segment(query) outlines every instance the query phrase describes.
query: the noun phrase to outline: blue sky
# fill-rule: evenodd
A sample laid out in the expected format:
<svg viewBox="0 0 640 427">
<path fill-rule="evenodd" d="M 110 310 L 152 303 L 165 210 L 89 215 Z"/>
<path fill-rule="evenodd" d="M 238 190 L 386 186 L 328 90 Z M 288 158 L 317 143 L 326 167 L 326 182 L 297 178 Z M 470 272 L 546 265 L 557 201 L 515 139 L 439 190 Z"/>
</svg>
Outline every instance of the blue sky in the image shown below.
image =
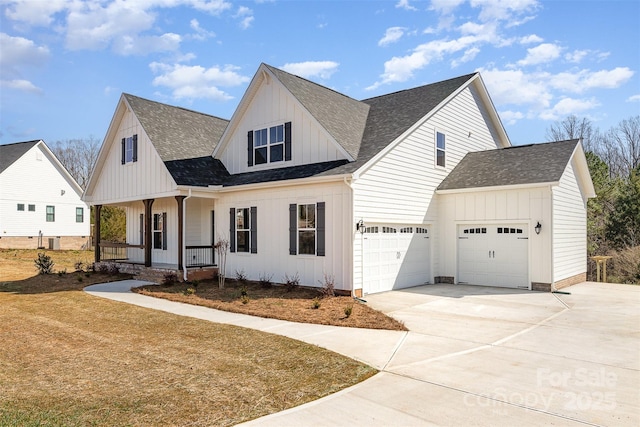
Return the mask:
<svg viewBox="0 0 640 427">
<path fill-rule="evenodd" d="M 229 119 L 261 62 L 268 63 L 358 99 L 362 99 L 480 71 L 513 144 L 543 142 L 548 125 L 571 114 L 589 118 L 603 131 L 640 112 L 640 1 L 443 0 L 331 1 L 129 0 L 108 1 L 50 0 L 0 0 L 0 144 L 43 138 L 47 142 L 92 136 L 103 139 L 122 91 Z"/>
</svg>

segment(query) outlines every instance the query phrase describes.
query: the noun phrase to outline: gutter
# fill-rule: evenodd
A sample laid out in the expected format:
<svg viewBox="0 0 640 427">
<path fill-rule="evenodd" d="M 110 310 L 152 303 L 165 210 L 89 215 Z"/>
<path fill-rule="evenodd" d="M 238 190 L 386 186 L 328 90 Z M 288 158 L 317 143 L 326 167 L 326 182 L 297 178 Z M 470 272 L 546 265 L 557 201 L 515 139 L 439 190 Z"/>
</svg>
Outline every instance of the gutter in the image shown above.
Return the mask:
<svg viewBox="0 0 640 427">
<path fill-rule="evenodd" d="M 188 277 L 188 273 L 186 263 L 187 254 L 186 253 L 186 224 L 187 220 L 186 215 L 186 209 L 187 201 L 192 195 L 191 189 L 189 189 L 189 193 L 187 197 L 183 201 L 182 208 L 183 212 L 182 214 L 183 218 L 182 231 L 183 236 L 182 237 L 182 241 L 183 245 L 182 249 L 183 275 L 183 281 L 186 282 Z"/>
<path fill-rule="evenodd" d="M 283 187 L 301 185 L 306 185 L 320 183 L 332 182 L 345 180 L 353 175 L 351 174 L 342 174 L 340 175 L 334 175 L 319 177 L 315 177 L 301 178 L 289 180 L 279 181 L 264 182 L 224 187 L 219 189 L 216 187 L 220 193 L 239 191 L 244 191 L 258 189 Z"/>
</svg>

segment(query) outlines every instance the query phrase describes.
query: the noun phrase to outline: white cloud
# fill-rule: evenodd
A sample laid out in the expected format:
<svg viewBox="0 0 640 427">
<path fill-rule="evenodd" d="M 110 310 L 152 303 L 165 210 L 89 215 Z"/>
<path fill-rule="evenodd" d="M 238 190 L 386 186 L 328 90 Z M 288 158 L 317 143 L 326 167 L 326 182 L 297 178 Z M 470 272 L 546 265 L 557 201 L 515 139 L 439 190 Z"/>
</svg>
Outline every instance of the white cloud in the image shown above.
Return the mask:
<svg viewBox="0 0 640 427">
<path fill-rule="evenodd" d="M 196 32 L 189 37 L 198 40 L 205 40 L 209 38 L 212 38 L 216 36 L 216 34 L 201 27 L 199 21 L 196 19 L 192 19 L 190 22 L 190 27 Z"/>
<path fill-rule="evenodd" d="M 474 47 L 465 51 L 463 56 L 462 57 L 458 59 L 454 59 L 451 63 L 451 64 L 453 68 L 457 67 L 462 64 L 474 60 L 477 55 L 480 51 L 480 49 L 476 47 Z"/>
<path fill-rule="evenodd" d="M 572 63 L 579 63 L 591 52 L 588 50 L 575 50 L 575 51 L 567 53 L 564 56 L 565 60 Z"/>
<path fill-rule="evenodd" d="M 544 40 L 543 39 L 535 34 L 533 34 L 526 36 L 522 37 L 519 39 L 519 43 L 523 45 L 527 44 L 540 43 Z"/>
<path fill-rule="evenodd" d="M 326 79 L 330 78 L 332 74 L 336 72 L 339 65 L 339 63 L 332 61 L 305 61 L 307 62 L 293 63 L 287 63 L 280 68 L 290 73 L 306 78 L 318 77 L 322 79 Z"/>
<path fill-rule="evenodd" d="M 467 0 L 432 0 L 430 5 L 429 10 L 434 10 L 440 13 L 445 15 L 449 14 L 454 10 L 460 5 L 464 3 Z"/>
<path fill-rule="evenodd" d="M 600 105 L 596 100 L 592 99 L 587 100 L 583 99 L 563 98 L 553 106 L 553 108 L 542 111 L 539 116 L 542 120 L 557 120 L 570 115 L 579 115 Z"/>
<path fill-rule="evenodd" d="M 249 78 L 238 73 L 239 68 L 231 65 L 226 65 L 222 67 L 216 66 L 209 68 L 205 68 L 201 66 L 188 66 L 180 64 L 169 64 L 154 62 L 149 65 L 153 73 L 162 73 L 153 79 L 153 85 L 166 87 L 172 90 L 172 96 L 177 99 L 184 99 L 207 98 L 222 101 L 230 100 L 234 98 L 218 87 L 230 87 L 240 85 L 249 81 Z"/>
<path fill-rule="evenodd" d="M 530 19 L 526 17 L 523 19 L 515 19 L 519 16 L 532 14 L 537 11 L 540 6 L 538 0 L 514 0 L 510 1 L 498 0 L 471 0 L 470 3 L 472 7 L 480 8 L 479 19 L 485 22 L 494 20 L 507 22 L 511 26 L 520 24 Z"/>
<path fill-rule="evenodd" d="M 548 43 L 544 43 L 532 48 L 527 49 L 527 56 L 523 59 L 517 62 L 518 65 L 524 66 L 535 65 L 543 63 L 547 63 L 552 61 L 556 59 L 560 56 L 562 49 L 561 47 L 554 44 Z"/>
<path fill-rule="evenodd" d="M 248 29 L 251 25 L 254 20 L 253 11 L 249 8 L 244 6 L 240 6 L 237 12 L 234 16 L 235 18 L 239 18 L 240 20 L 239 26 L 244 30 Z"/>
<path fill-rule="evenodd" d="M 481 74 L 484 81 L 493 100 L 497 106 L 508 105 L 524 105 L 534 109 L 541 110 L 550 106 L 553 96 L 548 85 L 541 79 L 537 78 L 535 74 L 527 74 L 520 70 L 507 70 L 489 69 L 491 70 L 480 69 Z"/>
<path fill-rule="evenodd" d="M 13 80 L 0 80 L 0 87 L 31 93 L 38 94 L 38 95 L 43 93 L 42 89 L 36 86 L 28 80 L 18 79 Z"/>
<path fill-rule="evenodd" d="M 409 4 L 409 0 L 399 0 L 395 7 L 398 8 L 404 9 L 410 11 L 415 11 L 418 9 Z"/>
<path fill-rule="evenodd" d="M 123 36 L 115 40 L 113 44 L 113 51 L 121 55 L 142 55 L 154 52 L 177 51 L 183 38 L 177 34 L 171 33 L 167 33 L 160 36 Z"/>
<path fill-rule="evenodd" d="M 0 33 L 0 73 L 4 76 L 18 76 L 21 68 L 27 66 L 41 66 L 49 59 L 50 55 L 49 49 L 45 46 L 38 46 L 31 40 L 21 37 L 14 37 L 4 33 Z"/>
<path fill-rule="evenodd" d="M 48 0 L 44 1 L 22 0 L 15 0 L 10 2 L 5 10 L 5 16 L 11 20 L 23 22 L 35 26 L 49 26 L 53 21 L 53 15 L 65 10 L 71 2 L 70 0 Z"/>
<path fill-rule="evenodd" d="M 499 115 L 504 124 L 510 125 L 514 125 L 517 121 L 522 119 L 525 117 L 524 114 L 518 111 L 513 111 L 508 110 L 504 111 L 500 111 Z"/>
<path fill-rule="evenodd" d="M 627 102 L 640 102 L 640 94 L 635 94 L 637 95 L 633 95 L 628 98 L 627 97 Z"/>
<path fill-rule="evenodd" d="M 381 46 L 386 46 L 397 41 L 404 35 L 406 28 L 402 27 L 391 27 L 386 30 L 385 34 L 382 39 L 379 40 L 378 45 Z"/>
<path fill-rule="evenodd" d="M 611 89 L 619 87 L 630 79 L 634 75 L 634 71 L 626 67 L 618 67 L 611 70 L 602 70 L 594 72 L 585 69 L 577 71 L 561 72 L 554 75 L 548 74 L 543 75 L 551 87 L 570 93 L 581 93 L 593 89 Z"/>
</svg>

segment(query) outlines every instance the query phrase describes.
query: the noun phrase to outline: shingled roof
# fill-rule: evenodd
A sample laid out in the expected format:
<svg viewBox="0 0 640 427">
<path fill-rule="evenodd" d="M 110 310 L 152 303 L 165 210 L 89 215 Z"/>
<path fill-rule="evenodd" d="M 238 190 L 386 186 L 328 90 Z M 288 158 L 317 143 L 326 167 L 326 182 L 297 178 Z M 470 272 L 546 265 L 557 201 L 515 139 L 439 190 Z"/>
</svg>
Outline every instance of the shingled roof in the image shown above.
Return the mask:
<svg viewBox="0 0 640 427">
<path fill-rule="evenodd" d="M 366 103 L 361 102 L 328 88 L 268 65 L 264 64 L 291 93 L 334 138 L 353 159 L 357 157 L 366 123 L 369 107 Z"/>
<path fill-rule="evenodd" d="M 514 146 L 500 149 L 468 153 L 442 182 L 437 190 L 453 190 L 488 187 L 542 183 L 555 182 L 559 181 L 569 162 L 579 140 L 574 139 L 558 142 L 534 144 L 522 146 Z"/>
<path fill-rule="evenodd" d="M 21 142 L 3 145 L 0 145 L 0 173 L 1 173 L 15 162 L 40 141 L 41 140 L 33 140 L 31 141 Z"/>
<path fill-rule="evenodd" d="M 165 162 L 170 161 L 196 158 L 211 155 L 216 145 L 220 139 L 228 123 L 228 120 L 190 110 L 140 98 L 129 94 L 123 94 L 161 158 Z"/>
</svg>

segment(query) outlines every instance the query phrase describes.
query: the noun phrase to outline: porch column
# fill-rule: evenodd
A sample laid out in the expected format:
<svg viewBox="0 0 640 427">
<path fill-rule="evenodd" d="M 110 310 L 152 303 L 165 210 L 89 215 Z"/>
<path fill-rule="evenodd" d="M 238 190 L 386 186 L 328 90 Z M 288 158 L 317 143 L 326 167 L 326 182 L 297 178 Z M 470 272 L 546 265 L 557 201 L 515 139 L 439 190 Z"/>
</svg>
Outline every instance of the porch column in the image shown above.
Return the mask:
<svg viewBox="0 0 640 427">
<path fill-rule="evenodd" d="M 186 196 L 178 195 L 180 196 L 175 196 L 176 201 L 178 206 L 178 270 L 183 270 L 183 242 L 184 244 L 183 235 L 183 229 L 184 221 L 183 210 L 184 200 Z"/>
<path fill-rule="evenodd" d="M 94 244 L 95 242 L 94 249 L 95 251 L 94 260 L 96 263 L 100 262 L 101 258 L 100 248 L 101 232 L 100 233 L 101 225 L 101 211 L 102 205 L 94 205 Z"/>
<path fill-rule="evenodd" d="M 145 226 L 144 247 L 145 267 L 151 267 L 152 263 L 152 206 L 155 199 L 145 199 L 143 201 L 145 209 Z"/>
</svg>

